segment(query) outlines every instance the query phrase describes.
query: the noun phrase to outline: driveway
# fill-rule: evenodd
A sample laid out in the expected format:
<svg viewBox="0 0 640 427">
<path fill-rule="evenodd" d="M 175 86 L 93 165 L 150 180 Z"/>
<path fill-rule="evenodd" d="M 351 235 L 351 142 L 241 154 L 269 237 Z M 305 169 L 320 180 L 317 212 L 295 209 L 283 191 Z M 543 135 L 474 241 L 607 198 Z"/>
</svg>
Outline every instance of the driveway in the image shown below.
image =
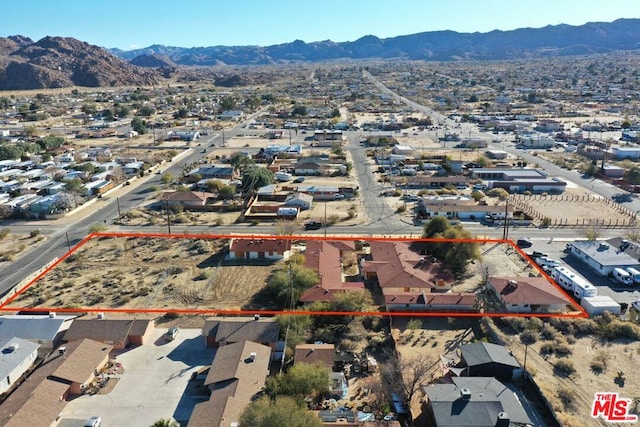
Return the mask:
<svg viewBox="0 0 640 427">
<path fill-rule="evenodd" d="M 167 329 L 159 328 L 153 334 L 150 344 L 136 347 L 117 356 L 115 360 L 123 365 L 124 372 L 111 392 L 104 395 L 82 396 L 69 402 L 62 414 L 63 418 L 62 427 L 78 426 L 79 420 L 86 421 L 89 417 L 96 415 L 102 417 L 102 427 L 150 426 L 159 419 L 174 418 L 179 421 L 187 421 L 195 404 L 203 400 L 183 394 L 192 373 L 202 367 L 210 364 L 215 353 L 214 349 L 205 347 L 201 329 L 181 329 L 175 341 L 167 342 L 164 337 Z"/>
</svg>

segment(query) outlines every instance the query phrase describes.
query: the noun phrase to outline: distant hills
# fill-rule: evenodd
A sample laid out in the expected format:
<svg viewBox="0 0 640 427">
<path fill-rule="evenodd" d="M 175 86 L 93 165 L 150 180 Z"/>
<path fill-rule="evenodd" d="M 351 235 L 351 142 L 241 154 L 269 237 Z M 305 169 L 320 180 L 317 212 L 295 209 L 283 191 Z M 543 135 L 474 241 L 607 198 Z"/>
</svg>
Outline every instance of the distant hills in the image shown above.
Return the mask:
<svg viewBox="0 0 640 427">
<path fill-rule="evenodd" d="M 330 40 L 308 43 L 298 40 L 288 43 L 264 47 L 258 46 L 221 46 L 186 48 L 153 45 L 145 48 L 128 51 L 112 49 L 113 53 L 127 60 L 132 60 L 141 55 L 159 55 L 177 65 L 242 65 L 283 63 L 295 61 L 318 61 L 342 59 L 400 59 L 443 61 L 470 60 L 493 60 L 603 53 L 624 50 L 640 49 L 640 19 L 620 19 L 610 23 L 601 22 L 584 24 L 580 26 L 560 25 L 537 28 L 525 28 L 508 31 L 497 30 L 485 33 L 460 33 L 452 31 L 434 31 L 383 39 L 369 35 L 352 42 L 335 43 Z"/>
<path fill-rule="evenodd" d="M 610 23 L 600 22 L 577 26 L 561 25 L 482 33 L 460 33 L 452 31 L 426 32 L 383 39 L 369 35 L 352 42 L 333 42 L 329 40 L 309 43 L 298 40 L 288 43 L 263 47 L 259 46 L 221 46 L 186 48 L 157 45 L 129 51 L 114 49 L 107 50 L 72 38 L 46 37 L 36 42 L 23 36 L 0 37 L 0 90 L 53 88 L 73 86 L 99 87 L 154 84 L 162 77 L 170 76 L 177 66 L 247 65 L 273 64 L 306 61 L 385 59 L 398 59 L 439 61 L 516 59 L 606 53 L 617 51 L 640 49 L 640 19 L 620 19 Z"/>
<path fill-rule="evenodd" d="M 158 71 L 136 66 L 114 55 L 102 48 L 72 38 L 46 37 L 36 42 L 24 36 L 13 36 L 6 38 L 0 38 L 0 90 L 17 90 L 67 87 L 72 86 L 102 87 L 132 85 L 149 85 L 158 81 Z"/>
</svg>

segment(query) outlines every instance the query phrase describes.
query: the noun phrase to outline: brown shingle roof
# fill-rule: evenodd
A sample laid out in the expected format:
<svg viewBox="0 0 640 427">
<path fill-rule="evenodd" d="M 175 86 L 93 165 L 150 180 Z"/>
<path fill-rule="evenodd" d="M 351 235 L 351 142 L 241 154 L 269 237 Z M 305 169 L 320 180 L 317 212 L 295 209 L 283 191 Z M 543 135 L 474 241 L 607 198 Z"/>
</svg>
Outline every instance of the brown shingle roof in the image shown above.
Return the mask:
<svg viewBox="0 0 640 427">
<path fill-rule="evenodd" d="M 318 363 L 328 367 L 331 369 L 333 367 L 335 358 L 335 348 L 334 344 L 300 344 L 295 347 L 294 360 L 295 363 Z"/>
<path fill-rule="evenodd" d="M 217 351 L 204 384 L 212 387 L 212 394 L 209 401 L 196 405 L 189 421 L 189 427 L 201 426 L 230 425 L 233 421 L 237 422 L 246 405 L 250 403 L 252 397 L 264 387 L 269 367 L 271 352 L 271 348 L 263 345 L 248 341 L 244 341 L 220 347 Z M 255 360 L 250 359 L 252 352 L 256 354 Z"/>
<path fill-rule="evenodd" d="M 89 340 L 80 340 L 66 344 L 67 352 L 63 357 L 58 353 L 54 353 L 31 374 L 28 381 L 21 384 L 0 406 L 0 425 L 9 427 L 31 427 L 35 425 L 49 426 L 62 411 L 66 405 L 66 401 L 60 400 L 70 386 L 53 378 L 49 379 L 51 374 L 59 369 L 62 374 L 67 368 L 62 368 L 63 365 L 73 363 L 73 354 L 80 348 L 79 352 L 85 355 L 89 348 L 99 349 L 100 354 L 104 353 L 102 349 L 109 346 Z M 88 367 L 76 368 L 71 369 L 88 369 Z M 76 373 L 70 375 L 75 377 Z"/>
<path fill-rule="evenodd" d="M 232 343 L 244 341 L 251 341 L 259 343 L 272 343 L 277 341 L 280 330 L 279 325 L 272 318 L 261 318 L 257 320 L 247 317 L 230 317 L 228 318 L 220 317 L 206 319 L 203 331 L 203 336 L 214 336 L 216 342 L 223 342 Z"/>
<path fill-rule="evenodd" d="M 425 288 L 430 290 L 435 287 L 437 281 L 452 282 L 452 276 L 449 270 L 436 260 L 428 260 L 416 252 L 412 251 L 409 242 L 394 242 L 372 241 L 370 244 L 373 261 L 365 263 L 365 272 L 375 272 L 380 285 L 384 292 L 385 288 L 393 287 Z"/>
<path fill-rule="evenodd" d="M 61 364 L 50 376 L 67 382 L 84 383 L 87 379 L 91 377 L 96 369 L 108 356 L 113 347 L 99 342 L 88 339 L 83 339 L 74 351 L 65 355 L 66 359 L 65 363 Z"/>
<path fill-rule="evenodd" d="M 548 305 L 571 304 L 571 302 L 553 285 L 545 277 L 490 277 L 489 281 L 500 297 L 506 304 L 521 304 Z M 510 285 L 510 281 L 516 285 Z"/>
<path fill-rule="evenodd" d="M 136 333 L 130 335 L 137 335 L 144 323 L 148 324 L 151 320 L 102 319 L 86 319 L 88 320 L 76 319 L 71 325 L 64 336 L 64 341 L 73 341 L 86 338 L 92 339 L 98 341 L 126 341 L 134 324 Z"/>
</svg>

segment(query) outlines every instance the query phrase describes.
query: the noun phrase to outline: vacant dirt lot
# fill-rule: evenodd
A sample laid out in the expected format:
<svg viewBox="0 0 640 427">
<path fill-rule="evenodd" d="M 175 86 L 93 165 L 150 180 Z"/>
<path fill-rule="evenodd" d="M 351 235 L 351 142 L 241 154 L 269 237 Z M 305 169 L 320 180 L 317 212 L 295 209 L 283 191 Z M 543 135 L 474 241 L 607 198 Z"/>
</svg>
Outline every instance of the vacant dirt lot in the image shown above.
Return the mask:
<svg viewBox="0 0 640 427">
<path fill-rule="evenodd" d="M 10 307 L 119 308 L 131 308 L 148 309 L 152 308 L 183 309 L 238 309 L 263 287 L 272 271 L 277 267 L 277 263 L 272 265 L 240 266 L 222 265 L 225 241 L 200 239 L 95 238 L 89 242 L 11 303 Z"/>
<path fill-rule="evenodd" d="M 9 227 L 0 230 L 0 263 L 11 262 L 18 257 L 22 255 L 23 252 L 45 241 L 46 237 L 38 231 L 35 231 L 31 234 L 11 233 Z"/>
</svg>

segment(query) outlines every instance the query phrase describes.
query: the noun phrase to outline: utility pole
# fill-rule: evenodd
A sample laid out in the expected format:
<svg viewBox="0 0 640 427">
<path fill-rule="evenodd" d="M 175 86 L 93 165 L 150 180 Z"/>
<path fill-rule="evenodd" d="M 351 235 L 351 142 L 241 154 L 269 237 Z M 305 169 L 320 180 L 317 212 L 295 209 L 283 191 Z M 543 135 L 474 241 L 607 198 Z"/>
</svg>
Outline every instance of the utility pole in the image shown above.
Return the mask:
<svg viewBox="0 0 640 427">
<path fill-rule="evenodd" d="M 504 223 L 503 236 L 503 240 L 506 240 L 508 237 L 508 219 L 509 221 L 508 214 L 508 203 L 509 199 L 507 197 L 505 205 Z"/>
<path fill-rule="evenodd" d="M 119 201 L 119 197 L 116 197 L 117 206 L 118 212 L 119 220 L 122 220 L 122 218 L 120 206 Z"/>
<path fill-rule="evenodd" d="M 68 234 L 68 232 L 65 232 L 66 239 L 68 248 L 69 253 L 71 250 L 71 246 Z"/>
<path fill-rule="evenodd" d="M 327 202 L 325 199 L 324 204 L 324 237 L 328 236 L 327 235 Z"/>
<path fill-rule="evenodd" d="M 167 223 L 168 230 L 168 234 L 171 234 L 171 225 L 170 220 L 169 205 L 169 201 L 167 198 L 166 203 Z"/>
</svg>

